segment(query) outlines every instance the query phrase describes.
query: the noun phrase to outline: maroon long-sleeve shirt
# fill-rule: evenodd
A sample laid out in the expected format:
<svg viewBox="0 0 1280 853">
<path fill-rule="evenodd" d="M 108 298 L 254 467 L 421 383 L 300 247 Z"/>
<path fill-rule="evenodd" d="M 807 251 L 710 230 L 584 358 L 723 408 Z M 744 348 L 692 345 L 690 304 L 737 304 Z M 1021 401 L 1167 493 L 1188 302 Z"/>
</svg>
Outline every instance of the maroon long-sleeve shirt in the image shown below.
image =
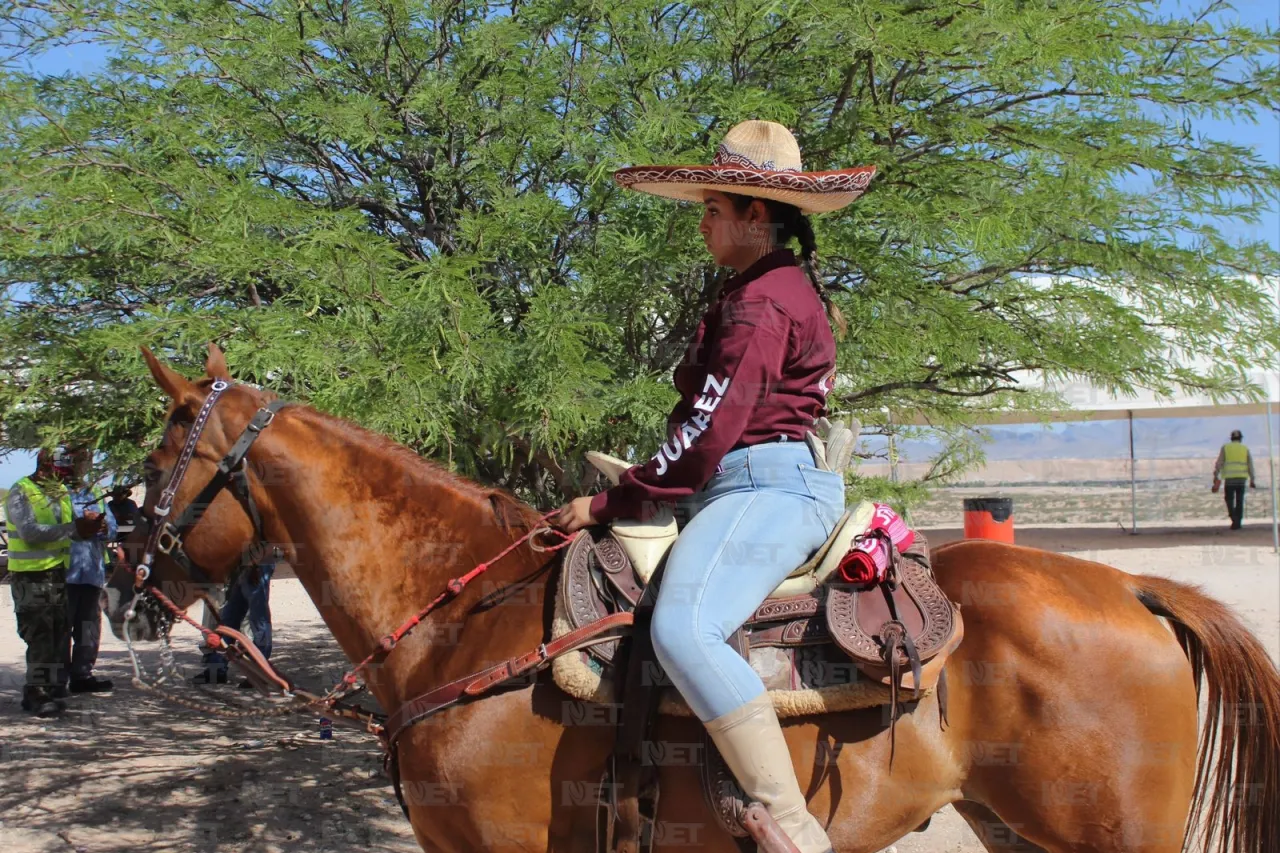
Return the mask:
<svg viewBox="0 0 1280 853">
<path fill-rule="evenodd" d="M 669 418 L 667 439 L 648 462 L 625 471 L 618 485 L 592 497 L 591 513 L 599 521 L 649 517 L 661 504 L 673 502 L 697 491 L 711 478 L 724 455 L 733 449 L 782 439 L 802 441 L 824 411 L 835 372 L 835 343 L 822 302 L 790 250 L 777 250 L 725 283 L 719 298 L 704 315 L 673 377 L 681 398 Z"/>
</svg>

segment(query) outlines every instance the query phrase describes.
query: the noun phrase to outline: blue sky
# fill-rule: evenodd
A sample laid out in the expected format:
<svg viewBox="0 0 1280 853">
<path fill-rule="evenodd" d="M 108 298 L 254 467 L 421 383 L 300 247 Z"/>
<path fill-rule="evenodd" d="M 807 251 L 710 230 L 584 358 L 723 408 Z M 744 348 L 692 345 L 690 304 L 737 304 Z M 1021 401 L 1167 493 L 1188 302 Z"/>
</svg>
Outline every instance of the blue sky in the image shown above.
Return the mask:
<svg viewBox="0 0 1280 853">
<path fill-rule="evenodd" d="M 1210 138 L 1226 140 L 1253 147 L 1261 158 L 1274 165 L 1280 165 L 1280 118 L 1274 115 L 1265 115 L 1256 123 L 1208 118 L 1197 119 L 1192 125 L 1195 132 Z M 1217 17 L 1224 22 L 1236 22 L 1259 29 L 1269 27 L 1273 32 L 1280 28 L 1280 0 L 1237 0 L 1238 9 Z M 1268 242 L 1274 248 L 1280 249 L 1280 210 L 1274 204 L 1258 224 L 1250 224 L 1237 221 L 1217 223 L 1225 234 L 1232 237 Z M 1159 4 L 1162 11 L 1186 16 L 1195 13 L 1206 5 L 1205 0 L 1165 0 Z"/>
<path fill-rule="evenodd" d="M 1254 147 L 1263 159 L 1280 166 L 1280 120 L 1272 114 L 1261 118 L 1258 123 L 1236 122 L 1210 118 L 1199 119 L 1192 124 L 1195 131 L 1211 138 L 1226 139 Z M 100 46 L 87 44 L 51 50 L 27 63 L 28 69 L 44 74 L 86 73 L 102 67 L 109 54 Z M 1217 223 L 1224 233 L 1233 238 L 1265 241 L 1280 250 L 1280 211 L 1274 204 L 1259 223 L 1251 224 L 1237 221 Z M 1280 0 L 1240 0 L 1237 10 L 1219 16 L 1226 21 L 1235 21 L 1259 28 L 1269 26 L 1273 30 L 1280 29 Z M 33 468 L 33 455 L 25 452 L 12 452 L 0 460 L 0 484 L 9 484 Z M 1159 4 L 1163 12 L 1188 14 L 1202 8 L 1206 0 L 1164 0 Z M 1147 421 L 1149 428 L 1158 433 L 1164 420 Z M 1217 433 L 1206 423 L 1204 431 Z M 1072 425 L 1058 427 L 1070 431 Z"/>
</svg>

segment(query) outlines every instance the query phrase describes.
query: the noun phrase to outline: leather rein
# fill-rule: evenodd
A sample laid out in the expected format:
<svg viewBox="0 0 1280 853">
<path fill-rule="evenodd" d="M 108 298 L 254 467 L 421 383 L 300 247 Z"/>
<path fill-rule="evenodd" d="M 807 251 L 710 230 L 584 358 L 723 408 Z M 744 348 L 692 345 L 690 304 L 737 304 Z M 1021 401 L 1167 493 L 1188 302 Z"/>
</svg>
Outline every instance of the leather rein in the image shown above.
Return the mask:
<svg viewBox="0 0 1280 853">
<path fill-rule="evenodd" d="M 250 681 L 297 703 L 339 721 L 349 722 L 379 737 L 385 751 L 384 760 L 403 810 L 408 814 L 400 788 L 396 754 L 397 741 L 410 726 L 454 705 L 477 699 L 518 678 L 545 668 L 557 656 L 628 635 L 634 618 L 628 611 L 616 614 L 539 645 L 537 649 L 453 681 L 405 702 L 390 716 L 351 704 L 346 697 L 365 688 L 359 685 L 362 674 L 381 661 L 434 610 L 456 598 L 471 581 L 524 543 L 539 552 L 558 551 L 576 538 L 546 526 L 536 526 L 491 559 L 447 583 L 443 591 L 395 631 L 382 638 L 376 648 L 325 694 L 310 693 L 279 672 L 244 634 L 222 625 L 210 629 L 195 621 L 153 584 L 148 584 L 158 554 L 174 560 L 194 581 L 213 583 L 185 552 L 182 539 L 197 525 L 217 494 L 230 486 L 250 516 L 257 537 L 250 547 L 254 564 L 260 562 L 268 546 L 259 513 L 250 493 L 245 461 L 250 448 L 288 402 L 276 400 L 258 409 L 229 452 L 219 461 L 215 475 L 174 521 L 168 519 L 200 438 L 219 399 L 232 386 L 228 380 L 216 379 L 196 416 L 169 479 L 153 511 L 155 518 L 140 562 L 134 570 L 135 598 L 125 616 L 124 636 L 129 637 L 128 623 L 136 617 L 136 603 L 143 594 L 150 594 L 171 617 L 185 622 L 199 631 L 210 649 L 221 652 L 246 671 Z M 542 532 L 558 535 L 562 542 L 540 546 L 533 538 Z M 136 676 L 141 673 L 135 654 L 135 685 L 155 690 Z M 195 709 L 212 710 L 208 706 L 182 702 Z M 545 523 L 555 512 L 542 516 Z"/>
</svg>

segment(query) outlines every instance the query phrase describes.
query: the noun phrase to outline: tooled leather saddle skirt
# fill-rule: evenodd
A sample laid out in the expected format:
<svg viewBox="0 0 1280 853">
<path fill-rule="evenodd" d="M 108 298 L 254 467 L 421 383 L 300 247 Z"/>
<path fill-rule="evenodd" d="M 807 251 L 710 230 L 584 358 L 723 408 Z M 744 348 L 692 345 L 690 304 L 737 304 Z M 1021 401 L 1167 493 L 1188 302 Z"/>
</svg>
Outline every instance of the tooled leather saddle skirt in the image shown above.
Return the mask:
<svg viewBox="0 0 1280 853">
<path fill-rule="evenodd" d="M 938 687 L 945 714 L 945 683 L 943 665 L 964 635 L 958 606 L 949 601 L 932 577 L 927 542 L 919 533 L 911 547 L 901 553 L 891 546 L 890 569 L 885 582 L 862 585 L 845 583 L 836 569 L 845 553 L 868 532 L 874 506 L 866 501 L 847 512 L 822 548 L 794 572 L 764 601 L 731 640 L 731 644 L 758 669 L 770 690 L 822 688 L 833 678 L 871 678 L 890 688 L 890 703 L 896 706 L 898 689 L 917 691 Z M 615 612 L 633 609 L 676 536 L 675 521 L 669 516 L 648 523 L 620 522 L 584 531 L 565 553 L 560 588 L 564 615 L 575 629 Z M 588 652 L 602 668 L 611 665 L 617 652 L 617 642 L 595 646 Z"/>
</svg>

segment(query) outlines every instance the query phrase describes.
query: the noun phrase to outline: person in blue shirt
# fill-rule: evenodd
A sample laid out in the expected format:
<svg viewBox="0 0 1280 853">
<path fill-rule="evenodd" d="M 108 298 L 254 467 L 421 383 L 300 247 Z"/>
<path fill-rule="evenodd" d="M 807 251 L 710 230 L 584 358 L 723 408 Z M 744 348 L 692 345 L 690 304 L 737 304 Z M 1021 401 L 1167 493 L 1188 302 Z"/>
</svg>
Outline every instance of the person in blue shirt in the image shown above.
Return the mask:
<svg viewBox="0 0 1280 853">
<path fill-rule="evenodd" d="M 112 691 L 113 685 L 109 679 L 96 677 L 92 672 L 98 657 L 101 635 L 101 593 L 105 585 L 107 544 L 117 540 L 118 530 L 114 515 L 106 510 L 104 495 L 78 478 L 79 488 L 71 492 L 72 507 L 75 518 L 83 518 L 87 511 L 99 513 L 106 519 L 105 529 L 91 538 L 72 541 L 66 578 L 66 601 L 71 647 L 69 673 L 69 688 L 71 693 L 94 693 Z"/>
</svg>

